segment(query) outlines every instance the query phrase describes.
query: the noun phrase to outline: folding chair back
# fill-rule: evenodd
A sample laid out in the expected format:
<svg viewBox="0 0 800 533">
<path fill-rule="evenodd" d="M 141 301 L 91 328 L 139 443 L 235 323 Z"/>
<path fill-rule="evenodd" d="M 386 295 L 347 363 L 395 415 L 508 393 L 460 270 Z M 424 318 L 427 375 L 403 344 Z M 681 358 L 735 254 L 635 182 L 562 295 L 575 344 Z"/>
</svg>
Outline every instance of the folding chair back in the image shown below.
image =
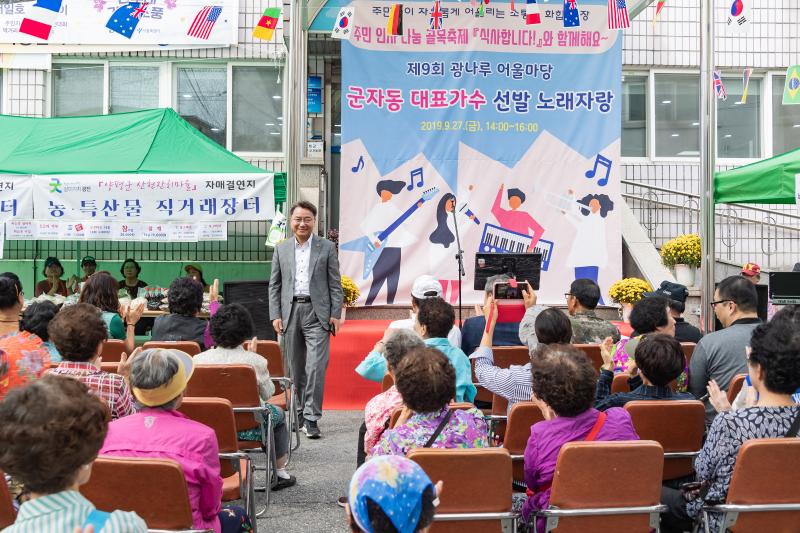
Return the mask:
<svg viewBox="0 0 800 533">
<path fill-rule="evenodd" d="M 475 363 L 473 359 L 470 359 L 471 373 L 471 378 L 476 387 L 477 391 L 474 401 L 487 402 L 492 402 L 492 394 L 489 390 L 482 386 L 478 385 L 478 380 L 476 376 L 474 367 Z"/>
<path fill-rule="evenodd" d="M 695 343 L 687 342 L 683 342 L 679 344 L 681 344 L 684 354 L 686 361 L 686 365 L 688 366 L 690 362 L 692 356 L 696 345 Z"/>
<path fill-rule="evenodd" d="M 641 507 L 659 505 L 661 496 L 663 453 L 661 446 L 655 441 L 640 441 L 584 442 L 570 442 L 562 446 L 557 460 L 549 504 L 561 510 Z M 651 529 L 649 514 L 616 515 L 596 515 L 580 517 L 559 517 L 556 533 L 582 533 L 588 531 L 612 531 L 616 533 L 645 532 Z M 605 480 L 606 484 L 598 483 L 598 480 Z"/>
<path fill-rule="evenodd" d="M 90 481 L 80 487 L 80 492 L 101 511 L 110 512 L 117 510 L 134 511 L 146 522 L 149 528 L 174 530 L 191 529 L 193 523 L 187 485 L 181 466 L 175 461 L 163 459 L 110 457 L 104 456 L 94 460 Z"/>
<path fill-rule="evenodd" d="M 626 392 L 630 392 L 630 387 L 628 382 L 630 375 L 626 373 L 620 373 L 614 375 L 611 388 L 611 394 Z"/>
<path fill-rule="evenodd" d="M 780 439 L 756 439 L 745 442 L 741 447 L 737 458 L 727 496 L 726 504 L 751 505 L 798 504 L 798 477 L 797 466 L 800 462 L 800 439 L 778 438 Z M 783 533 L 796 532 L 800 523 L 800 511 L 774 511 L 772 512 L 741 512 L 734 525 L 730 526 L 730 530 L 735 533 L 758 531 L 768 531 L 772 533 Z"/>
<path fill-rule="evenodd" d="M 511 459 L 507 450 L 501 448 L 445 449 L 418 448 L 410 451 L 407 457 L 418 463 L 433 482 L 443 481 L 445 488 L 440 498 L 440 504 L 436 510 L 436 514 L 463 513 L 499 513 L 511 511 Z M 471 533 L 498 532 L 502 531 L 500 520 L 450 521 L 434 522 L 431 533 Z"/>
<path fill-rule="evenodd" d="M 601 366 L 602 368 L 603 362 L 602 357 L 600 351 L 600 345 L 596 344 L 575 344 L 574 346 L 579 349 L 583 351 L 585 355 L 589 358 L 596 371 L 599 373 Z"/>
<path fill-rule="evenodd" d="M 492 349 L 495 366 L 502 368 L 507 368 L 513 365 L 524 365 L 531 362 L 530 354 L 528 348 L 525 346 L 493 346 Z"/>
<path fill-rule="evenodd" d="M 123 340 L 115 339 L 107 339 L 103 344 L 101 355 L 102 362 L 119 362 L 121 358 L 121 354 L 125 351 L 125 343 Z"/>
<path fill-rule="evenodd" d="M 503 442 L 503 448 L 507 449 L 512 456 L 522 456 L 527 445 L 528 440 L 531 434 L 531 427 L 536 423 L 544 420 L 544 417 L 539 407 L 534 402 L 519 402 L 513 405 L 509 415 L 505 438 Z M 524 485 L 524 464 L 522 459 L 517 457 L 513 457 L 513 480 Z"/>
<path fill-rule="evenodd" d="M 13 524 L 16 519 L 16 511 L 13 505 L 12 499 L 6 482 L 4 473 L 0 470 L 0 530 L 1 530 Z"/>
<path fill-rule="evenodd" d="M 207 397 L 225 398 L 235 407 L 241 407 L 252 408 L 261 406 L 257 382 L 254 369 L 248 365 L 196 365 L 192 376 L 186 388 L 186 397 Z M 261 427 L 260 423 L 252 413 L 235 413 L 236 431 L 242 431 Z M 239 448 L 252 448 L 259 447 L 262 443 L 254 441 L 239 441 Z"/>
<path fill-rule="evenodd" d="M 111 362 L 101 361 L 101 369 L 102 371 L 114 374 L 118 371 L 119 362 Z"/>
<path fill-rule="evenodd" d="M 401 406 L 395 408 L 391 415 L 389 424 L 389 428 L 394 428 L 399 418 L 403 408 L 402 404 Z M 466 409 L 475 408 L 474 404 L 467 402 L 453 402 L 449 405 L 450 410 Z"/>
<path fill-rule="evenodd" d="M 745 381 L 747 374 L 737 374 L 731 381 L 728 386 L 727 395 L 728 402 L 732 404 L 737 396 L 741 390 Z M 721 386 L 723 384 L 718 384 Z"/>
<path fill-rule="evenodd" d="M 286 376 L 282 352 L 279 343 L 275 341 L 265 340 L 259 340 L 256 346 L 256 350 L 258 354 L 267 359 L 270 376 L 275 377 L 284 377 Z"/>
<path fill-rule="evenodd" d="M 665 453 L 663 475 L 664 481 L 693 474 L 693 455 L 701 449 L 703 440 L 705 411 L 703 403 L 695 400 L 629 401 L 625 406 L 631 417 L 639 438 L 646 440 L 652 440 L 660 443 Z M 670 457 L 670 454 L 683 454 L 688 457 Z"/>
<path fill-rule="evenodd" d="M 384 392 L 392 387 L 395 383 L 394 379 L 391 374 L 387 373 L 386 373 L 383 378 L 381 387 L 381 391 Z"/>
<path fill-rule="evenodd" d="M 149 341 L 144 343 L 143 349 L 149 349 L 156 348 L 177 350 L 182 351 L 191 356 L 198 355 L 201 351 L 200 345 L 196 342 L 192 341 Z"/>
</svg>

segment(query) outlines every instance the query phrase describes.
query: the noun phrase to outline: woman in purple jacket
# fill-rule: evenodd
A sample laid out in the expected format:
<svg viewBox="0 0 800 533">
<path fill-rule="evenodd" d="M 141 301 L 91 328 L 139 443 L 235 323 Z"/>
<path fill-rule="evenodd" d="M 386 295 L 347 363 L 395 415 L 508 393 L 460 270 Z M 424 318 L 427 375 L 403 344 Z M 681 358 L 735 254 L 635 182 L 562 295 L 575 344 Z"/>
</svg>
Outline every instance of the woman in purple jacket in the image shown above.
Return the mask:
<svg viewBox="0 0 800 533">
<path fill-rule="evenodd" d="M 526 522 L 536 510 L 547 508 L 557 459 L 561 447 L 568 442 L 592 440 L 602 441 L 639 440 L 629 415 L 623 408 L 611 408 L 603 413 L 593 408 L 595 387 L 598 377 L 590 361 L 582 351 L 570 345 L 553 344 L 540 347 L 532 358 L 532 375 L 533 401 L 538 403 L 545 418 L 542 422 L 534 424 L 524 454 L 524 467 L 525 481 L 528 488 L 528 498 L 523 507 L 523 516 Z M 537 529 L 544 530 L 544 519 L 540 519 Z"/>
</svg>

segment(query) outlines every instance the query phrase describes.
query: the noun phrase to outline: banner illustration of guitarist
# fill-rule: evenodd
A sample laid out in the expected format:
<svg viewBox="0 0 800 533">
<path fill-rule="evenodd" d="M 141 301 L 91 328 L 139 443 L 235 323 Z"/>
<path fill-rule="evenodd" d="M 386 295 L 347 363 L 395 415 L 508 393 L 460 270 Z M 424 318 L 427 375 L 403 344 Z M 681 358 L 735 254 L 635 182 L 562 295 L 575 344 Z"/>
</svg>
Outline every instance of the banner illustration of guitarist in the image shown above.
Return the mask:
<svg viewBox="0 0 800 533">
<path fill-rule="evenodd" d="M 342 244 L 340 248 L 345 251 L 356 251 L 364 253 L 364 266 L 363 279 L 367 279 L 371 273 L 373 278 L 365 304 L 371 306 L 385 282 L 387 289 L 387 303 L 392 304 L 395 298 L 399 281 L 402 255 L 402 247 L 411 245 L 417 241 L 417 237 L 400 226 L 425 202 L 433 198 L 440 191 L 435 186 L 423 192 L 421 197 L 403 212 L 390 200 L 406 186 L 405 182 L 396 180 L 380 180 L 376 186 L 376 191 L 381 201 L 372 208 L 359 227 L 365 236 Z"/>
</svg>

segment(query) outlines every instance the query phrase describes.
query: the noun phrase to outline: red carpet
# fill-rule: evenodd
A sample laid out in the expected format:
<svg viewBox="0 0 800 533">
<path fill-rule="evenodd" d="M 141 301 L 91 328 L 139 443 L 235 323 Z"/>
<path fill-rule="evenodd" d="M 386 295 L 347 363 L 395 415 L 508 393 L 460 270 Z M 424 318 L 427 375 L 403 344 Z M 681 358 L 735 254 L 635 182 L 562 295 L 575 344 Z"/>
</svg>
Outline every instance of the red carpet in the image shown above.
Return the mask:
<svg viewBox="0 0 800 533">
<path fill-rule="evenodd" d="M 338 334 L 331 338 L 330 359 L 326 375 L 326 379 L 323 408 L 335 410 L 362 410 L 369 399 L 380 392 L 381 384 L 364 379 L 355 372 L 355 368 L 372 349 L 375 343 L 382 338 L 391 320 L 348 320 L 342 326 Z"/>
</svg>

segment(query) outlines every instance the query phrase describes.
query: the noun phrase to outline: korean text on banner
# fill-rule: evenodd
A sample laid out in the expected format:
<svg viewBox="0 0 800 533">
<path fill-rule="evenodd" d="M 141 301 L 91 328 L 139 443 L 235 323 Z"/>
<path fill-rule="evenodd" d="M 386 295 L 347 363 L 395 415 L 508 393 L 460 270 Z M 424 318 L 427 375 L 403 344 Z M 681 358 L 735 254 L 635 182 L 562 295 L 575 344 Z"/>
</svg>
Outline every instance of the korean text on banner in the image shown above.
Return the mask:
<svg viewBox="0 0 800 533">
<path fill-rule="evenodd" d="M 203 221 L 270 220 L 274 215 L 273 173 L 254 174 L 184 174 L 178 175 L 158 174 L 102 175 L 41 175 L 32 177 L 34 192 L 34 212 L 36 220 L 69 220 L 76 221 L 93 220 L 139 222 L 194 222 Z"/>
<path fill-rule="evenodd" d="M 342 42 L 342 122 L 340 250 L 341 270 L 360 286 L 360 305 L 408 303 L 413 279 L 427 273 L 437 278 L 447 301 L 469 304 L 483 302 L 483 292 L 473 289 L 476 252 L 538 252 L 542 254 L 540 302 L 560 305 L 573 279 L 588 278 L 599 282 L 605 303 L 609 286 L 621 277 L 620 170 L 620 132 L 622 32 L 607 29 L 607 0 L 580 0 L 578 27 L 564 28 L 560 8 L 541 10 L 539 24 L 526 24 L 526 13 L 508 10 L 508 4 L 483 3 L 484 16 L 476 19 L 476 7 L 466 2 L 439 1 L 446 23 L 441 29 L 432 29 L 428 2 L 404 4 L 403 33 L 394 37 L 386 30 L 392 2 L 368 1 L 361 3 L 350 41 Z M 456 229 L 463 249 L 466 274 L 459 290 Z"/>
<path fill-rule="evenodd" d="M 0 174 L 0 221 L 5 221 L 14 218 L 33 218 L 32 187 L 30 177 L 26 176 L 11 174 Z"/>
</svg>

